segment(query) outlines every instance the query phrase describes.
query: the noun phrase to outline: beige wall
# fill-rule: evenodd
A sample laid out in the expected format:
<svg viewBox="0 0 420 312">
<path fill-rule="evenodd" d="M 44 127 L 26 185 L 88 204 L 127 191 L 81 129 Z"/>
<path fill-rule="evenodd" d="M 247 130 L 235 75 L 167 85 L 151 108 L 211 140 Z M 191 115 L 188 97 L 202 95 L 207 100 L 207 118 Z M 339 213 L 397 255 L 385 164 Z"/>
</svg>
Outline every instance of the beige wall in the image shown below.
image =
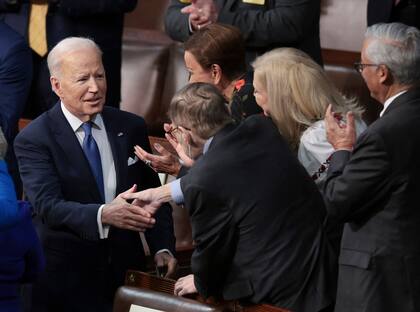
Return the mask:
<svg viewBox="0 0 420 312">
<path fill-rule="evenodd" d="M 366 12 L 367 0 L 322 0 L 321 19 L 321 44 L 323 48 L 351 51 L 359 51 L 366 26 Z M 139 3 L 135 11 L 126 15 L 126 26 L 145 29 L 156 29 L 163 30 L 163 13 L 170 0 L 139 0 Z"/>
<path fill-rule="evenodd" d="M 367 0 L 323 0 L 322 3 L 321 19 L 320 23 L 321 45 L 324 48 L 349 51 L 360 51 L 361 45 L 366 27 L 366 14 Z"/>
</svg>

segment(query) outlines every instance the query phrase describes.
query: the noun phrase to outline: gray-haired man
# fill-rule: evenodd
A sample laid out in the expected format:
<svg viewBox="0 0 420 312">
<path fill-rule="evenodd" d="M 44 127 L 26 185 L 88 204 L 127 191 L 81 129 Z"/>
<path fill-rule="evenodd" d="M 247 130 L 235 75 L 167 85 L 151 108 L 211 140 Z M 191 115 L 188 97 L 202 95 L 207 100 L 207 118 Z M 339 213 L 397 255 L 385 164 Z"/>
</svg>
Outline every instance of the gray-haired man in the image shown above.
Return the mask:
<svg viewBox="0 0 420 312">
<path fill-rule="evenodd" d="M 420 191 L 420 91 L 419 87 L 420 75 L 420 33 L 418 29 L 401 24 L 375 24 L 367 30 L 361 53 L 361 62 L 355 65 L 363 77 L 373 97 L 384 105 L 381 117 L 366 130 L 355 143 L 354 122 L 351 113 L 347 115 L 347 126 L 341 128 L 335 120 L 329 107 L 326 117 L 328 139 L 337 151 L 332 156 L 324 191 L 329 217 L 345 223 L 339 262 L 339 273 L 337 299 L 335 311 L 382 311 L 420 311 L 420 237 L 417 232 L 420 225 L 420 212 L 418 198 Z"/>
</svg>

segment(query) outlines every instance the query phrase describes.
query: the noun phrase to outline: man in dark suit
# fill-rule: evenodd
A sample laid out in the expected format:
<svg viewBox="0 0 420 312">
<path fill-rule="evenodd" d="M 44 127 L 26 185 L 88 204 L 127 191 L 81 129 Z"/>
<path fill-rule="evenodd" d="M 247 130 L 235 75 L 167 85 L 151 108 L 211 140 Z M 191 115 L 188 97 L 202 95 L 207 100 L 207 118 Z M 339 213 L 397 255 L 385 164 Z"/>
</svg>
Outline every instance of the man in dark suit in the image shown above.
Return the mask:
<svg viewBox="0 0 420 312">
<path fill-rule="evenodd" d="M 138 116 L 109 107 L 104 107 L 106 88 L 105 72 L 101 60 L 101 51 L 93 41 L 83 38 L 70 38 L 62 41 L 50 52 L 48 59 L 52 87 L 61 100 L 54 107 L 30 123 L 16 138 L 15 145 L 25 191 L 35 209 L 37 226 L 46 256 L 46 272 L 33 289 L 33 311 L 111 311 L 113 295 L 117 287 L 123 284 L 126 269 L 144 269 L 145 257 L 139 234 L 144 230 L 152 253 L 156 252 L 155 261 L 160 265 L 168 265 L 169 273 L 173 273 L 176 262 L 172 255 L 175 241 L 170 207 L 166 206 L 155 220 L 141 208 L 127 203 L 119 197 L 114 199 L 115 195 L 136 184 L 138 188 L 146 188 L 159 185 L 157 174 L 134 156 L 133 146 L 140 145 L 150 150 L 144 120 Z"/>
<path fill-rule="evenodd" d="M 329 108 L 326 119 L 328 139 L 336 151 L 332 156 L 325 185 L 324 194 L 330 221 L 346 222 L 344 229 L 339 260 L 339 273 L 336 312 L 374 311 L 399 311 L 403 312 L 420 311 L 420 238 L 418 231 L 420 224 L 420 212 L 418 201 L 420 190 L 420 130 L 419 126 L 420 114 L 420 30 L 397 23 L 370 26 L 367 31 L 361 53 L 361 62 L 356 66 L 362 75 L 373 97 L 384 105 L 381 117 L 368 128 L 357 140 L 355 144 L 354 121 L 351 112 L 347 117 L 347 126 L 338 124 Z"/>
<path fill-rule="evenodd" d="M 420 0 L 368 0 L 367 9 L 367 22 L 368 26 L 378 23 L 400 22 L 410 26 L 414 26 L 420 28 Z"/>
<path fill-rule="evenodd" d="M 191 260 L 193 274 L 179 280 L 175 286 L 175 294 L 182 295 L 198 291 L 204 297 L 214 296 L 228 300 L 240 300 L 247 303 L 269 303 L 296 311 L 320 311 L 332 303 L 328 290 L 329 271 L 327 266 L 328 251 L 322 225 L 325 214 L 323 203 L 315 185 L 293 155 L 271 120 L 263 116 L 250 116 L 238 126 L 233 123 L 223 97 L 214 86 L 203 83 L 195 83 L 187 86 L 175 95 L 170 105 L 169 112 L 173 128 L 171 132 L 183 147 L 186 154 L 196 160 L 188 174 L 171 184 L 125 196 L 140 200 L 145 208 L 153 212 L 162 203 L 172 198 L 177 202 L 184 202 L 189 211 L 196 248 Z"/>
<path fill-rule="evenodd" d="M 6 24 L 0 21 L 0 116 L 0 127 L 3 131 L 9 145 L 5 159 L 8 164 L 9 172 L 13 179 L 15 185 L 16 193 L 20 196 L 22 192 L 22 188 L 17 164 L 13 149 L 13 141 L 18 131 L 18 121 L 25 107 L 30 88 L 32 77 L 32 64 L 30 50 L 23 38 Z"/>
<path fill-rule="evenodd" d="M 23 36 L 29 40 L 31 13 L 34 5 L 47 6 L 43 18 L 47 21 L 43 29 L 36 28 L 36 36 L 41 37 L 42 30 L 46 36 L 46 46 L 45 51 L 33 52 L 34 76 L 30 99 L 25 115 L 30 118 L 34 118 L 52 107 L 57 101 L 57 96 L 50 90 L 49 77 L 45 54 L 60 41 L 65 38 L 72 36 L 79 36 L 91 38 L 96 42 L 104 53 L 103 60 L 104 66 L 108 76 L 107 106 L 119 107 L 120 99 L 120 83 L 122 34 L 124 13 L 131 11 L 136 7 L 137 0 L 124 0 L 120 1 L 110 0 L 20 0 L 0 0 L 0 18 Z"/>
<path fill-rule="evenodd" d="M 277 47 L 294 47 L 304 51 L 320 64 L 322 63 L 319 32 L 320 0 L 247 0 L 172 0 L 165 15 L 165 29 L 171 38 L 178 41 L 186 41 L 191 33 L 210 23 L 218 22 L 232 25 L 237 27 L 241 30 L 246 42 L 247 63 L 250 64 L 258 55 Z"/>
</svg>

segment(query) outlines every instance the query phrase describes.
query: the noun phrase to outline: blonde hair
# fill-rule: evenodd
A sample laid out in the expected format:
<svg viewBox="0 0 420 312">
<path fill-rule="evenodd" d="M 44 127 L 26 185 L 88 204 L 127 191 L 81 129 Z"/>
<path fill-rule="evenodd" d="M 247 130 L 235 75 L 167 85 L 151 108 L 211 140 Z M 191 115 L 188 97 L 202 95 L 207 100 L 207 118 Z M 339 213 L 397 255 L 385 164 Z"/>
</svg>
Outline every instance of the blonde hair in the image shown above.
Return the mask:
<svg viewBox="0 0 420 312">
<path fill-rule="evenodd" d="M 267 93 L 269 113 L 274 122 L 293 150 L 297 150 L 302 133 L 315 122 L 323 119 L 328 105 L 332 103 L 334 112 L 345 113 L 352 110 L 359 117 L 363 111 L 355 99 L 346 99 L 335 87 L 322 68 L 305 53 L 293 48 L 280 48 L 268 52 L 256 59 L 252 65 L 255 71 L 254 77 L 261 85 Z"/>
</svg>

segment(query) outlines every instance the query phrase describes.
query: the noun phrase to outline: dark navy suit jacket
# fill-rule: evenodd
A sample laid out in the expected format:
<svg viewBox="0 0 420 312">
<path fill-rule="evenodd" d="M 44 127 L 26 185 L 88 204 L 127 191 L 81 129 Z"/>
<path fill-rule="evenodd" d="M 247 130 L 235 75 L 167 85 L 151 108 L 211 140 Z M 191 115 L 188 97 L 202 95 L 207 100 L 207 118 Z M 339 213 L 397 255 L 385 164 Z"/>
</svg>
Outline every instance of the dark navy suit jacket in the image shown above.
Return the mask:
<svg viewBox="0 0 420 312">
<path fill-rule="evenodd" d="M 22 36 L 0 20 L 0 125 L 9 145 L 6 157 L 10 173 L 14 181 L 17 193 L 21 194 L 21 183 L 19 177 L 18 169 L 13 150 L 13 141 L 18 131 L 18 121 L 25 107 L 30 88 L 32 77 L 32 60 L 30 50 Z"/>
<path fill-rule="evenodd" d="M 49 275 L 42 286 L 45 290 L 38 298 L 49 291 L 58 293 L 54 298 L 60 303 L 76 304 L 68 311 L 101 311 L 101 305 L 92 301 L 97 290 L 99 298 L 104 293 L 113 294 L 117 286 L 123 284 L 125 273 L 128 268 L 137 269 L 144 269 L 145 257 L 140 238 L 138 233 L 111 227 L 108 240 L 99 240 L 97 221 L 97 211 L 103 203 L 93 175 L 79 143 L 59 104 L 33 121 L 15 139 L 15 147 L 25 191 L 37 214 L 37 227 L 45 250 L 47 263 L 46 271 Z M 138 145 L 150 151 L 145 122 L 141 117 L 106 106 L 102 113 L 115 164 L 117 182 L 116 195 L 136 184 L 141 189 L 159 186 L 160 182 L 156 173 L 141 161 L 128 165 L 129 157 L 134 158 L 134 145 Z M 146 238 L 152 253 L 165 247 L 174 252 L 175 240 L 170 206 L 165 206 L 156 217 L 157 221 L 153 229 L 146 231 Z M 69 288 L 61 282 L 58 290 L 53 276 L 57 272 L 56 277 L 60 282 L 67 275 Z M 79 301 L 74 303 L 75 292 L 79 291 Z M 76 291 L 74 285 L 83 285 Z M 52 298 L 45 298 L 51 304 Z M 82 299 L 86 292 L 88 298 Z M 72 298 L 66 298 L 70 293 Z"/>
</svg>

